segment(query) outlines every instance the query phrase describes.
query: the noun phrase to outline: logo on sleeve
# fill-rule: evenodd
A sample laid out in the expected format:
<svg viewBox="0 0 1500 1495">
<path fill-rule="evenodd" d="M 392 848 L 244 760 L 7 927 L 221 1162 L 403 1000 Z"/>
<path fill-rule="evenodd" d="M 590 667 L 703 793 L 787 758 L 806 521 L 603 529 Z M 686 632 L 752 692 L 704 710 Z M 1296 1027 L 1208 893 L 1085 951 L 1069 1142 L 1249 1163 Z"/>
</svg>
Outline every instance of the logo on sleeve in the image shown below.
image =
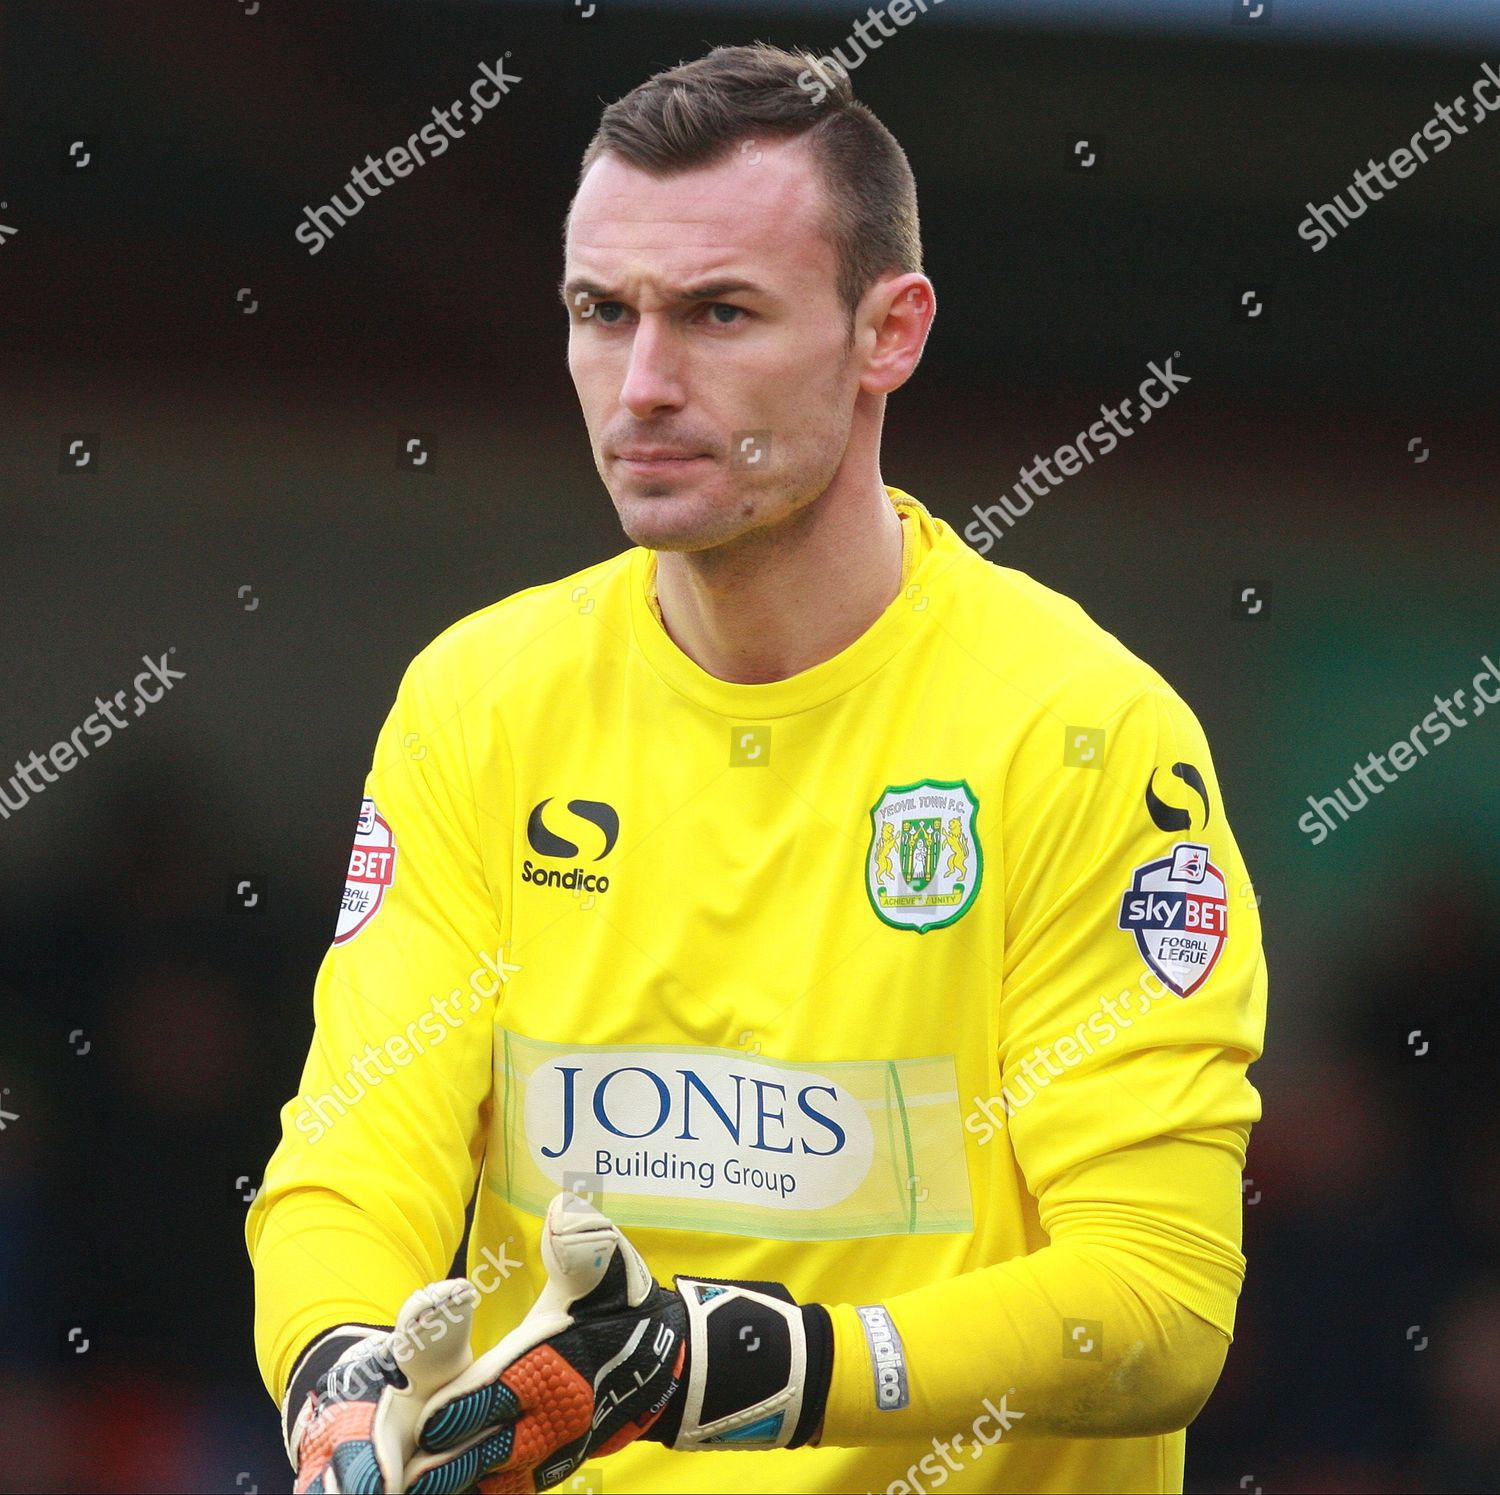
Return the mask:
<svg viewBox="0 0 1500 1495">
<path fill-rule="evenodd" d="M 366 797 L 362 801 L 333 943 L 339 945 L 351 940 L 373 919 L 394 879 L 396 847 L 391 827 L 378 812 L 373 798 Z"/>
<path fill-rule="evenodd" d="M 1225 878 L 1212 863 L 1207 845 L 1179 841 L 1168 856 L 1140 866 L 1134 871 L 1131 885 L 1122 898 L 1117 927 L 1132 933 L 1144 962 L 1163 983 L 1181 997 L 1190 996 L 1207 978 L 1219 958 L 1227 936 L 1227 903 Z"/>
<path fill-rule="evenodd" d="M 1191 810 L 1169 805 L 1155 793 L 1155 778 L 1157 769 L 1153 769 L 1145 790 L 1145 804 L 1153 823 L 1161 830 L 1169 834 L 1182 832 L 1193 828 Z M 1195 765 L 1183 761 L 1172 764 L 1171 773 L 1195 792 L 1202 804 L 1203 818 L 1200 832 L 1206 826 L 1211 815 L 1210 796 L 1202 774 Z"/>
<path fill-rule="evenodd" d="M 876 1404 L 879 1411 L 901 1410 L 910 1404 L 907 1364 L 902 1339 L 887 1309 L 880 1305 L 860 1306 L 856 1311 L 864 1328 L 873 1369 Z"/>
<path fill-rule="evenodd" d="M 901 787 L 888 787 L 871 811 L 872 833 L 867 855 L 867 891 L 874 911 L 887 925 L 920 933 L 950 925 L 966 913 L 978 892 L 984 862 L 976 828 L 977 800 L 966 781 L 924 780 Z"/>
</svg>

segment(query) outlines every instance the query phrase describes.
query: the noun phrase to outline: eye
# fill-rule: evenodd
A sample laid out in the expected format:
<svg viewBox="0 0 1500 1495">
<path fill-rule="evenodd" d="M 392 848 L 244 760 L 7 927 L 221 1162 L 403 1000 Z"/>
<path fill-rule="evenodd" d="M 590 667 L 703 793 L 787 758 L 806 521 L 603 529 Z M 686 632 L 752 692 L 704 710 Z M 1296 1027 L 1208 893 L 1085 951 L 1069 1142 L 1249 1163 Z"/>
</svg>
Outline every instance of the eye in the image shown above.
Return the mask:
<svg viewBox="0 0 1500 1495">
<path fill-rule="evenodd" d="M 591 304 L 589 311 L 594 319 L 605 325 L 616 325 L 622 320 L 625 309 L 624 304 L 617 301 L 600 301 Z"/>
<path fill-rule="evenodd" d="M 745 309 L 728 303 L 711 303 L 708 308 L 710 314 L 710 318 L 715 325 L 726 326 L 734 325 L 737 321 L 750 315 Z"/>
</svg>

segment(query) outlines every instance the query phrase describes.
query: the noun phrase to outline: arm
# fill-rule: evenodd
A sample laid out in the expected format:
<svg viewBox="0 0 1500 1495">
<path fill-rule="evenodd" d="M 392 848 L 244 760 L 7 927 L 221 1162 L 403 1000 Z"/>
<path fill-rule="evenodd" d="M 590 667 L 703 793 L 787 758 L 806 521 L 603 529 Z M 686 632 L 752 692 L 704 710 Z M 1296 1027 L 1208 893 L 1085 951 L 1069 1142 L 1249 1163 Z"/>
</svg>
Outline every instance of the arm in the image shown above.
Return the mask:
<svg viewBox="0 0 1500 1495">
<path fill-rule="evenodd" d="M 1144 1144 L 1083 1167 L 1051 1191 L 1043 1214 L 1052 1240 L 1028 1256 L 894 1297 L 884 1304 L 901 1337 L 911 1404 L 892 1413 L 879 1410 L 869 1344 L 854 1306 L 834 1308 L 835 1368 L 821 1443 L 852 1446 L 877 1445 L 916 1436 L 954 1435 L 972 1423 L 985 1395 L 1016 1418 L 997 1430 L 1012 1440 L 1043 1437 L 1136 1437 L 1182 1429 L 1197 1415 L 1223 1368 L 1241 1274 L 1237 1256 L 1242 1135 L 1228 1128 Z"/>
<path fill-rule="evenodd" d="M 877 1411 L 870 1349 L 853 1305 L 834 1309 L 835 1366 L 823 1442 L 860 1445 L 967 1428 L 984 1393 L 1022 1413 L 1006 1431 L 1009 1437 L 1134 1437 L 1182 1428 L 1197 1414 L 1222 1369 L 1242 1277 L 1240 1183 L 1249 1128 L 1260 1108 L 1245 1071 L 1262 1047 L 1266 981 L 1258 918 L 1200 727 L 1180 699 L 1158 684 L 1107 721 L 1103 769 L 1059 767 L 1060 719 L 1048 717 L 1014 763 L 1005 808 L 1008 937 L 1001 998 L 1002 1126 L 971 1116 L 968 1129 L 987 1147 L 1010 1147 L 1036 1205 L 1045 1243 L 1033 1253 L 892 1298 L 886 1305 L 907 1353 L 910 1406 Z M 1147 965 L 1134 931 L 1120 928 L 1124 897 L 1141 867 L 1168 858 L 1179 843 L 1204 843 L 1225 884 L 1227 925 L 1222 947 L 1209 935 L 1172 946 L 1215 962 L 1200 984 L 1201 967 L 1160 967 L 1189 994 L 1182 997 Z M 1179 762 L 1198 770 L 1202 792 L 1171 771 Z M 1148 782 L 1160 801 L 1154 817 L 1146 802 Z M 1216 881 L 1206 872 L 1198 891 L 1209 897 Z"/>
<path fill-rule="evenodd" d="M 256 1351 L 266 1386 L 279 1401 L 300 1358 L 294 1418 L 312 1382 L 370 1328 L 389 1328 L 410 1293 L 445 1274 L 459 1242 L 480 1159 L 491 1086 L 492 1022 L 503 959 L 498 918 L 485 876 L 456 699 L 440 641 L 412 663 L 378 739 L 340 932 L 318 972 L 314 1000 L 316 1027 L 298 1095 L 282 1110 L 282 1136 L 246 1224 L 256 1283 Z"/>
</svg>

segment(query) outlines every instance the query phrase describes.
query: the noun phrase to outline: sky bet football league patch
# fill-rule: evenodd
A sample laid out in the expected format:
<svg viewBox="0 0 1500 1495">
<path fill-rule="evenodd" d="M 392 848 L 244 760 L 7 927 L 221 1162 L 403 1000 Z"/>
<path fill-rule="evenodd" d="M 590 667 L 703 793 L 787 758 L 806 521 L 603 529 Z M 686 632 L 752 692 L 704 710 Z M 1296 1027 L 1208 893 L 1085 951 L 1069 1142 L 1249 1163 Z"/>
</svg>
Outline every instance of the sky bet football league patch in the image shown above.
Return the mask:
<svg viewBox="0 0 1500 1495">
<path fill-rule="evenodd" d="M 1130 888 L 1122 897 L 1118 926 L 1134 935 L 1140 954 L 1152 972 L 1178 996 L 1187 997 L 1200 987 L 1216 965 L 1227 936 L 1226 883 L 1222 872 L 1210 862 L 1207 845 L 1178 842 L 1169 856 L 1135 868 Z"/>
</svg>

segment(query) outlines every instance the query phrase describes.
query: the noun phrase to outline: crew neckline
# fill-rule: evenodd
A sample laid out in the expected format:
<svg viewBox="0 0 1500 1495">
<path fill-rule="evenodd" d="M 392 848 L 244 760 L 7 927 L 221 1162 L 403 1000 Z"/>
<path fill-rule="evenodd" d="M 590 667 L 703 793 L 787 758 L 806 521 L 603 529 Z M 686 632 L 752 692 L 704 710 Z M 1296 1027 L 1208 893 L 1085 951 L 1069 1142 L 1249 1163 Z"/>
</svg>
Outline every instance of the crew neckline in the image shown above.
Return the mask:
<svg viewBox="0 0 1500 1495">
<path fill-rule="evenodd" d="M 630 587 L 632 626 L 637 644 L 653 668 L 671 688 L 697 704 L 735 720 L 766 721 L 819 706 L 859 684 L 882 666 L 911 635 L 913 624 L 929 614 L 910 605 L 907 598 L 929 568 L 938 537 L 935 521 L 922 504 L 901 490 L 886 485 L 886 491 L 902 520 L 903 548 L 902 583 L 895 598 L 865 632 L 832 657 L 784 680 L 760 683 L 729 682 L 712 675 L 685 653 L 668 634 L 655 605 L 656 552 L 641 546 L 631 554 Z"/>
</svg>

